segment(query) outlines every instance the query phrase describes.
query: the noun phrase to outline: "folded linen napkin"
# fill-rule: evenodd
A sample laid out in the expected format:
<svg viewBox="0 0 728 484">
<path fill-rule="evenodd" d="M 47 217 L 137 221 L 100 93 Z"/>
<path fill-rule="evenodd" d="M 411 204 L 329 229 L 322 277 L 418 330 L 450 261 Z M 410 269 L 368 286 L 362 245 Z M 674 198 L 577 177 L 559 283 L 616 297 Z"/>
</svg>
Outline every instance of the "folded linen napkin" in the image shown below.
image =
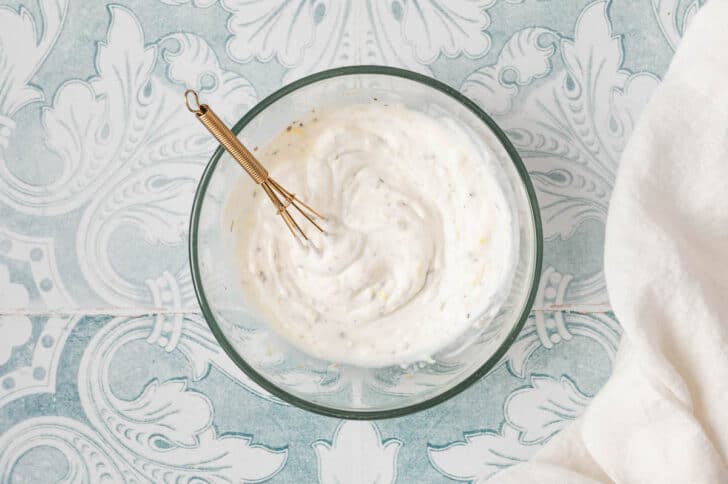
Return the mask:
<svg viewBox="0 0 728 484">
<path fill-rule="evenodd" d="M 529 462 L 502 472 L 492 480 L 497 483 L 571 483 L 600 482 L 637 483 L 728 483 L 728 0 L 711 0 L 695 17 L 674 58 L 666 77 L 644 111 L 623 155 L 607 223 L 605 269 L 611 303 L 625 331 L 612 377 L 581 418 L 550 442 Z"/>
</svg>

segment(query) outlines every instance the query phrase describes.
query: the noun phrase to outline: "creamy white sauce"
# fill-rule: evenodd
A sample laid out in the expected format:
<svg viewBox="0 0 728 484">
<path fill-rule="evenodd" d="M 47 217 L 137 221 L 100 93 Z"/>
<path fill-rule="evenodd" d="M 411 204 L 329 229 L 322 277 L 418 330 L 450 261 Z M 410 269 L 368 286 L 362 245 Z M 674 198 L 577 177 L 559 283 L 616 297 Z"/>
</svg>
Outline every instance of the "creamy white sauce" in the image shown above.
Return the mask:
<svg viewBox="0 0 728 484">
<path fill-rule="evenodd" d="M 246 178 L 228 205 L 228 210 L 237 214 L 236 228 L 243 291 L 260 316 L 293 344 L 317 358 L 369 367 L 403 364 L 425 359 L 458 338 L 485 313 L 494 314 L 511 284 L 514 261 L 515 234 L 506 198 L 494 174 L 497 168 L 487 147 L 477 146 L 459 124 L 447 119 L 438 119 L 401 107 L 371 104 L 313 113 L 283 130 L 268 146 L 255 152 L 276 180 L 326 215 L 324 235 L 298 217 L 312 244 L 306 248 L 296 242 L 261 189 Z"/>
</svg>

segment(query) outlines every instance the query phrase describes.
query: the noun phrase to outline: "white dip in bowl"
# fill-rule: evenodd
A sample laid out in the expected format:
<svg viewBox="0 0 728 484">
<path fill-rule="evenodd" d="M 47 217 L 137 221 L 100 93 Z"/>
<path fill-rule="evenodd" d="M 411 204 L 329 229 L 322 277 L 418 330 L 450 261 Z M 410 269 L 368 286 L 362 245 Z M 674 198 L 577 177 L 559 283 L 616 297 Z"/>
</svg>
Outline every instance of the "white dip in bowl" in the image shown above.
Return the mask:
<svg viewBox="0 0 728 484">
<path fill-rule="evenodd" d="M 274 179 L 324 214 L 326 233 L 322 234 L 300 217 L 298 221 L 312 241 L 303 247 L 292 236 L 261 189 L 246 178 L 230 198 L 226 210 L 234 215 L 240 278 L 245 295 L 262 319 L 298 348 L 320 359 L 366 367 L 379 367 L 425 360 L 476 324 L 488 324 L 506 298 L 515 270 L 518 239 L 505 194 L 493 172 L 498 169 L 488 148 L 474 143 L 468 133 L 450 119 L 433 117 L 400 106 L 371 103 L 313 112 L 289 125 L 271 143 L 254 151 Z"/>
</svg>

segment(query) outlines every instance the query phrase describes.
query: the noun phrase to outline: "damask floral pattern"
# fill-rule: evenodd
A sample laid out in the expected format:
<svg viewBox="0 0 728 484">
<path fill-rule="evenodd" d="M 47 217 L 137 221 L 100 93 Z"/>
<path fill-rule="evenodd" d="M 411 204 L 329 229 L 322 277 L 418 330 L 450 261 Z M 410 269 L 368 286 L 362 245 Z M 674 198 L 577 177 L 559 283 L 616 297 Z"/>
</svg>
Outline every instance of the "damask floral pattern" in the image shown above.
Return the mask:
<svg viewBox="0 0 728 484">
<path fill-rule="evenodd" d="M 382 441 L 378 428 L 372 423 L 367 422 L 343 421 L 337 428 L 332 442 L 321 440 L 315 442 L 311 445 L 317 453 L 319 483 L 324 484 L 333 484 L 343 482 L 349 482 L 358 484 L 379 483 L 385 484 L 395 481 L 397 473 L 396 456 L 403 442 L 396 439 L 390 439 Z"/>
<path fill-rule="evenodd" d="M 622 333 L 608 303 L 601 267 L 601 241 L 620 154 L 667 65 L 641 64 L 647 56 L 622 36 L 637 24 L 660 34 L 653 42 L 668 59 L 703 0 L 650 0 L 643 4 L 586 0 L 564 3 L 505 0 L 250 0 L 161 0 L 154 2 L 107 1 L 97 5 L 61 0 L 0 0 L 0 480 L 41 482 L 409 482 L 484 481 L 504 467 L 524 461 L 583 411 L 608 376 Z M 337 422 L 300 411 L 276 399 L 249 380 L 221 351 L 197 310 L 186 260 L 188 214 L 197 180 L 215 145 L 182 109 L 181 94 L 187 86 L 201 90 L 227 122 L 233 123 L 258 100 L 283 83 L 322 69 L 349 64 L 387 64 L 442 77 L 492 114 L 517 147 L 537 188 L 546 234 L 545 266 L 534 309 L 518 339 L 497 368 L 467 392 L 424 413 L 382 422 Z"/>
<path fill-rule="evenodd" d="M 315 71 L 343 65 L 362 64 L 388 64 L 428 73 L 426 65 L 432 63 L 441 54 L 450 57 L 461 55 L 478 58 L 488 51 L 491 42 L 486 30 L 489 24 L 487 9 L 495 0 L 418 0 L 385 2 L 373 0 L 318 1 L 298 0 L 255 1 L 221 0 L 222 7 L 231 13 L 227 26 L 231 36 L 228 40 L 227 50 L 231 58 L 243 63 L 253 58 L 265 61 L 274 58 L 289 69 L 284 80 L 289 81 Z"/>
<path fill-rule="evenodd" d="M 690 1 L 680 0 L 651 0 L 652 5 L 662 31 L 673 50 L 675 49 L 690 22 L 697 11 L 705 2 L 705 0 L 694 0 Z"/>
<path fill-rule="evenodd" d="M 0 314 L 0 334 L 7 335 L 0 342 L 0 365 L 8 362 L 15 347 L 22 345 L 27 342 L 31 334 L 32 326 L 31 320 L 27 315 L 21 314 Z M 5 306 L 16 305 L 20 307 L 27 307 L 29 296 L 27 291 L 23 285 L 11 282 L 8 267 L 0 264 L 0 302 Z"/>
<path fill-rule="evenodd" d="M 534 444 L 540 444 L 546 441 L 579 415 L 588 404 L 589 398 L 581 393 L 565 375 L 559 381 L 547 376 L 532 376 L 531 386 L 516 391 L 510 394 L 505 404 L 506 423 L 497 431 L 488 430 L 465 433 L 464 440 L 451 443 L 444 446 L 430 445 L 428 450 L 431 463 L 441 472 L 452 479 L 478 483 L 483 482 L 503 468 L 527 460 L 537 448 Z"/>
</svg>

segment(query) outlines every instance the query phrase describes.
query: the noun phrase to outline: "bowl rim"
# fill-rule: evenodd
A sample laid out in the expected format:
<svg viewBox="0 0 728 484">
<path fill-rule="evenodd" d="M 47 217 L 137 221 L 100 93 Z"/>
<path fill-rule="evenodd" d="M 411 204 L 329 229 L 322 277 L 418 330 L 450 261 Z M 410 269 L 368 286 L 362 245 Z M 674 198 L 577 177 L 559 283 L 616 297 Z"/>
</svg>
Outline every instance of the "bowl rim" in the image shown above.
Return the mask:
<svg viewBox="0 0 728 484">
<path fill-rule="evenodd" d="M 446 94 L 467 108 L 489 127 L 502 144 L 516 168 L 529 200 L 535 238 L 535 255 L 533 276 L 529 293 L 518 320 L 496 351 L 476 370 L 456 385 L 433 397 L 418 403 L 392 409 L 367 411 L 343 409 L 317 404 L 292 394 L 270 381 L 248 364 L 245 360 L 233 347 L 218 324 L 206 297 L 202 283 L 197 250 L 197 240 L 201 207 L 212 175 L 224 152 L 223 146 L 218 146 L 208 163 L 201 177 L 195 194 L 191 212 L 189 232 L 189 260 L 194 290 L 202 313 L 211 331 L 224 351 L 247 376 L 265 390 L 289 404 L 324 416 L 356 420 L 369 420 L 390 418 L 408 415 L 432 407 L 449 399 L 468 388 L 497 366 L 517 338 L 530 314 L 538 289 L 542 268 L 543 246 L 543 235 L 541 217 L 535 190 L 522 160 L 502 129 L 477 104 L 455 89 L 442 82 L 428 76 L 400 68 L 372 65 L 358 65 L 329 69 L 306 76 L 284 86 L 266 97 L 247 112 L 231 129 L 236 135 L 259 114 L 274 102 L 303 87 L 326 79 L 351 75 L 381 75 L 399 77 L 420 83 Z"/>
</svg>

